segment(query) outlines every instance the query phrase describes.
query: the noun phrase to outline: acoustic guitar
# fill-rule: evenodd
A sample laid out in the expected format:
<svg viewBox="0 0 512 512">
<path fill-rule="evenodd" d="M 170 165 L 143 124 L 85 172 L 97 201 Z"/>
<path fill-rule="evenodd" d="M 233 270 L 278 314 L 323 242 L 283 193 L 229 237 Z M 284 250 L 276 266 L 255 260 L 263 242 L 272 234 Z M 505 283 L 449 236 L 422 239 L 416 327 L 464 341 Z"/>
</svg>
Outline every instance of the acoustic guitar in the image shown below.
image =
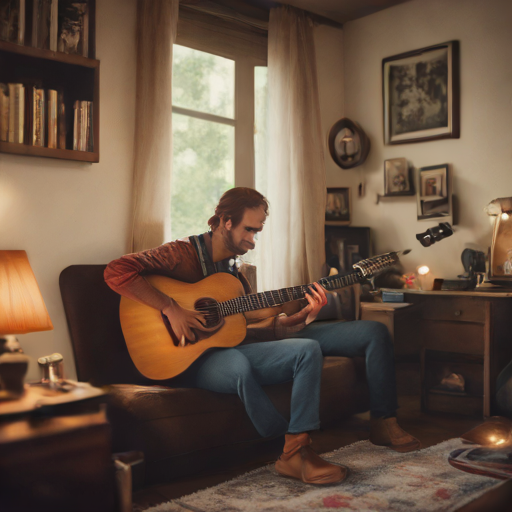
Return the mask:
<svg viewBox="0 0 512 512">
<path fill-rule="evenodd" d="M 281 314 L 281 305 L 291 301 L 304 298 L 308 292 L 310 285 L 305 285 L 246 295 L 239 279 L 227 273 L 216 273 L 194 284 L 186 283 L 162 276 L 152 275 L 146 278 L 151 285 L 171 297 L 183 308 L 198 311 L 205 315 L 208 332 L 195 330 L 196 341 L 181 347 L 166 317 L 160 311 L 125 297 L 121 297 L 120 310 L 120 321 L 129 353 L 137 369 L 146 377 L 156 380 L 168 379 L 178 375 L 188 368 L 200 355 L 210 348 L 223 347 L 233 347 L 245 340 L 247 323 Z M 343 275 L 335 275 L 323 278 L 318 281 L 326 290 L 338 289 L 360 282 L 394 264 L 398 261 L 399 252 L 392 252 L 360 261 L 353 265 L 354 271 Z"/>
</svg>

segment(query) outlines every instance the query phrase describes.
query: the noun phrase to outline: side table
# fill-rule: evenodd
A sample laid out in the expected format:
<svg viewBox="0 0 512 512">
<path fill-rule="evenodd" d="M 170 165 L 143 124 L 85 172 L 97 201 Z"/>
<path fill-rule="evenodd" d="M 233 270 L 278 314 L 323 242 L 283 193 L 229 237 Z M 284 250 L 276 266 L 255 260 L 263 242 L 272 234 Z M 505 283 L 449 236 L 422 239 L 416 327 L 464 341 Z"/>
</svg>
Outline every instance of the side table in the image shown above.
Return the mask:
<svg viewBox="0 0 512 512">
<path fill-rule="evenodd" d="M 384 324 L 390 333 L 394 346 L 398 395 L 403 396 L 419 396 L 421 392 L 420 366 L 421 344 L 418 332 L 418 322 L 419 312 L 418 307 L 411 303 L 400 303 L 360 302 L 360 319 L 376 321 Z"/>
<path fill-rule="evenodd" d="M 383 323 L 388 329 L 394 341 L 395 338 L 395 331 L 400 328 L 400 323 L 402 320 L 410 315 L 412 304 L 407 302 L 399 303 L 365 302 L 360 302 L 360 316 L 361 320 L 371 320 Z"/>
<path fill-rule="evenodd" d="M 44 390 L 28 388 L 22 400 L 0 403 L 0 510 L 7 512 L 71 512 L 113 512 L 115 504 L 114 476 L 112 462 L 110 426 L 102 405 L 83 398 L 84 387 L 75 393 L 71 392 L 44 397 Z M 88 395 L 97 397 L 103 395 L 103 391 L 90 387 Z"/>
</svg>

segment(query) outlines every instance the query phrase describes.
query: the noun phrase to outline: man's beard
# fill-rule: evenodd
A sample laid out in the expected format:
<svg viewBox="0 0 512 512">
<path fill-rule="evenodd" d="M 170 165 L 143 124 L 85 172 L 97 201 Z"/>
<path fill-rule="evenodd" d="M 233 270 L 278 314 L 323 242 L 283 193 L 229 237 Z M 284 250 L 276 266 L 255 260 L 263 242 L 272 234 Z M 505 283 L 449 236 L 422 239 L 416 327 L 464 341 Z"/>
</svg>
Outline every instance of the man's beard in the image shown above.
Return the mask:
<svg viewBox="0 0 512 512">
<path fill-rule="evenodd" d="M 235 255 L 242 255 L 246 254 L 248 250 L 236 245 L 233 239 L 233 236 L 230 230 L 224 228 L 223 233 L 223 241 L 226 248 Z"/>
</svg>

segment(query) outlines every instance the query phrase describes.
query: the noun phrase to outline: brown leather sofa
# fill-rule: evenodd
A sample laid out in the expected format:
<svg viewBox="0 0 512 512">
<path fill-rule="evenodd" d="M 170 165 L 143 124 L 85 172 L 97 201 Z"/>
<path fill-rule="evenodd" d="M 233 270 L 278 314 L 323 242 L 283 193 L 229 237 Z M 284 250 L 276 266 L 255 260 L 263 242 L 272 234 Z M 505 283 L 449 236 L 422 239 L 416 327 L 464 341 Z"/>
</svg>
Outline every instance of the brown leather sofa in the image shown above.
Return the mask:
<svg viewBox="0 0 512 512">
<path fill-rule="evenodd" d="M 282 446 L 282 439 L 269 440 L 260 438 L 248 417 L 238 396 L 214 393 L 206 390 L 175 388 L 170 381 L 162 382 L 150 381 L 140 374 L 130 359 L 123 337 L 118 314 L 120 297 L 103 282 L 104 265 L 73 265 L 63 270 L 60 276 L 60 287 L 74 352 L 78 380 L 98 386 L 108 386 L 108 416 L 112 427 L 114 452 L 141 450 L 145 455 L 145 483 L 152 483 L 195 474 L 202 471 L 232 467 L 248 462 L 271 445 Z M 368 393 L 363 360 L 337 357 L 327 357 L 324 364 L 321 395 L 321 416 L 322 428 L 333 426 L 352 414 L 368 410 Z M 289 415 L 291 382 L 265 388 L 271 399 L 283 415 Z"/>
</svg>

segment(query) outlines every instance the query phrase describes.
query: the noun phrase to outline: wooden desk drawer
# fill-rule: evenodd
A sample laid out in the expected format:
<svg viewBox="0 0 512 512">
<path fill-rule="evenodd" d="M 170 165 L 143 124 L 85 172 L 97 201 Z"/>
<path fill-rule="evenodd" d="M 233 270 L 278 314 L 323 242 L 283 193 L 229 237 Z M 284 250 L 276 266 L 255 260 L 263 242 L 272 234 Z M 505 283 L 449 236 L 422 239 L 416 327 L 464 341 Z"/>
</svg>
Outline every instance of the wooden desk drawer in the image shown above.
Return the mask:
<svg viewBox="0 0 512 512">
<path fill-rule="evenodd" d="M 461 323 L 437 321 L 423 320 L 421 323 L 423 338 L 424 348 L 434 350 L 446 351 L 480 355 L 484 353 L 484 326 L 467 323 Z"/>
<path fill-rule="evenodd" d="M 424 302 L 422 309 L 422 318 L 432 320 L 443 320 L 461 322 L 485 323 L 485 313 L 486 315 L 485 301 L 481 300 L 461 297 L 457 298 L 449 297 L 440 297 Z"/>
</svg>

